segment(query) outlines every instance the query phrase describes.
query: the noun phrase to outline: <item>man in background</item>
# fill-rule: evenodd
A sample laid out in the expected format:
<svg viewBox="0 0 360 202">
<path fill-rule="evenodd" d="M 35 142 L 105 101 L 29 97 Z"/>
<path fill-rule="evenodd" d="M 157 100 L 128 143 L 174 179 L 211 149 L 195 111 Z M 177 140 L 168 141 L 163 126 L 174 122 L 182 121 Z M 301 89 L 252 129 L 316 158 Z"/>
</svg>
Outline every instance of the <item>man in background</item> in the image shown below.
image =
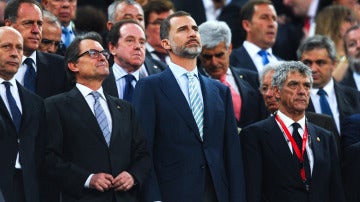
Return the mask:
<svg viewBox="0 0 360 202">
<path fill-rule="evenodd" d="M 52 53 L 54 54 L 58 52 L 57 51 L 60 45 L 61 41 L 61 33 L 62 33 L 61 29 L 61 25 L 56 16 L 55 16 L 51 13 L 47 11 L 43 11 L 44 13 L 43 18 L 42 37 L 41 42 L 39 45 L 39 50 L 43 52 Z"/>
</svg>

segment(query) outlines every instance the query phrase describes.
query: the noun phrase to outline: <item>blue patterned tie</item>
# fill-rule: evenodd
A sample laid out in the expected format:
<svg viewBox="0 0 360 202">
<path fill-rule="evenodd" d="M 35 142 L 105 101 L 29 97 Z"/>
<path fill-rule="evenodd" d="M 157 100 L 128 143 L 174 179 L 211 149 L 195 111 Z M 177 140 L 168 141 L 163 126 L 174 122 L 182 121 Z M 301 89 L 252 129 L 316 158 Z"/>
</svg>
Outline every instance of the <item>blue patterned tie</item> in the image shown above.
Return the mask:
<svg viewBox="0 0 360 202">
<path fill-rule="evenodd" d="M 11 83 L 6 81 L 4 81 L 3 84 L 5 85 L 6 91 L 6 95 L 8 103 L 10 108 L 10 112 L 12 116 L 13 122 L 18 132 L 19 132 L 20 127 L 21 123 L 21 116 L 22 116 L 20 111 L 12 94 L 10 90 Z"/>
<path fill-rule="evenodd" d="M 62 34 L 64 34 L 64 39 L 65 39 L 64 44 L 67 48 L 69 46 L 71 42 L 70 39 L 71 41 L 71 36 L 70 32 L 67 28 L 63 27 L 62 30 Z"/>
<path fill-rule="evenodd" d="M 132 74 L 128 74 L 124 76 L 126 81 L 125 88 L 124 87 L 124 92 L 123 99 L 129 102 L 132 102 L 132 100 L 134 89 L 133 85 L 130 83 L 134 80 L 136 80 L 134 76 Z"/>
<path fill-rule="evenodd" d="M 111 135 L 108 124 L 106 115 L 100 103 L 99 97 L 100 99 L 100 93 L 94 91 L 90 93 L 94 98 L 95 102 L 94 103 L 94 110 L 95 116 L 100 127 L 103 133 L 103 135 L 107 144 L 109 145 L 110 143 L 110 139 Z"/>
<path fill-rule="evenodd" d="M 193 115 L 199 130 L 200 136 L 202 139 L 203 137 L 203 105 L 201 99 L 201 98 L 196 87 L 196 83 L 195 79 L 197 79 L 193 73 L 192 73 L 189 72 L 185 74 L 187 75 L 189 81 L 188 85 L 189 89 L 189 93 L 190 105 Z"/>
<path fill-rule="evenodd" d="M 257 53 L 262 57 L 262 61 L 263 65 L 265 65 L 269 63 L 268 54 L 265 50 L 261 50 Z"/>
<path fill-rule="evenodd" d="M 24 87 L 33 92 L 35 92 L 36 74 L 33 64 L 33 60 L 30 58 L 26 58 L 24 61 L 24 62 L 27 66 L 27 68 L 24 77 Z"/>
<path fill-rule="evenodd" d="M 327 94 L 322 88 L 320 89 L 319 89 L 317 93 L 320 97 L 320 101 L 321 113 L 326 114 L 332 116 L 333 116 L 332 113 L 330 106 L 327 99 Z"/>
</svg>

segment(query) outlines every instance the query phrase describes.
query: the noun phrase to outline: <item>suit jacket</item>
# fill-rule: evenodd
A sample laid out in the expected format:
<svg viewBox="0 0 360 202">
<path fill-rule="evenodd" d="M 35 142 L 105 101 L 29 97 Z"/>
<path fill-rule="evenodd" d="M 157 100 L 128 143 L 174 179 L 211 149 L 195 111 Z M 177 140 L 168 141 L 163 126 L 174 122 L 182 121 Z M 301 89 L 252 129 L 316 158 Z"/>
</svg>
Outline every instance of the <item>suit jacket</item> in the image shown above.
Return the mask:
<svg viewBox="0 0 360 202">
<path fill-rule="evenodd" d="M 60 187 L 62 191 L 62 201 L 65 202 L 81 201 L 86 202 L 133 201 L 137 201 L 137 193 L 144 180 L 147 175 L 150 168 L 150 157 L 146 147 L 145 138 L 139 129 L 139 125 L 135 117 L 134 111 L 130 104 L 119 99 L 105 94 L 111 115 L 113 125 L 111 135 L 110 145 L 109 148 L 95 117 L 79 90 L 75 87 L 71 91 L 55 96 L 49 98 L 45 100 L 47 122 L 50 132 L 49 134 L 50 138 L 46 158 L 47 170 L 49 174 Z M 108 173 L 115 177 L 123 171 L 127 171 L 132 175 L 137 183 L 131 190 L 124 192 L 116 192 L 112 190 L 101 192 L 88 188 L 84 188 L 85 182 L 91 173 L 95 174 L 102 172 Z"/>
<path fill-rule="evenodd" d="M 236 83 L 239 90 L 242 101 L 242 105 L 241 110 L 240 119 L 237 126 L 241 128 L 252 123 L 262 120 L 265 113 L 266 113 L 266 109 L 259 92 L 257 88 L 253 88 L 249 83 L 245 81 L 244 77 L 256 77 L 257 79 L 257 74 L 250 71 L 239 70 L 232 67 L 230 67 Z"/>
<path fill-rule="evenodd" d="M 234 113 L 232 106 L 230 89 L 218 82 L 199 75 L 200 82 L 204 104 L 204 129 L 202 141 L 195 121 L 188 103 L 169 67 L 161 73 L 140 80 L 135 88 L 134 97 L 134 107 L 148 138 L 149 147 L 153 157 L 153 169 L 150 177 L 144 188 L 145 201 L 154 201 L 158 200 L 176 202 L 188 201 L 193 202 L 200 201 L 204 190 L 205 174 L 208 166 L 214 187 L 218 202 L 245 201 L 241 153 Z"/>
<path fill-rule="evenodd" d="M 346 117 L 356 113 L 360 113 L 360 95 L 359 91 L 356 90 L 346 86 L 344 86 L 335 82 L 334 83 L 334 88 L 338 107 L 339 113 L 340 127 L 343 123 L 343 119 Z M 311 98 L 309 104 L 307 111 L 315 112 L 313 102 L 312 104 Z"/>
<path fill-rule="evenodd" d="M 360 89 L 358 89 L 357 88 L 353 75 L 353 71 L 349 68 L 343 79 L 340 83 L 343 85 L 353 88 L 355 88 L 356 90 L 360 90 Z"/>
<path fill-rule="evenodd" d="M 0 97 L 0 180 L 0 189 L 2 192 L 6 201 L 13 201 L 12 195 L 13 191 L 13 178 L 15 170 L 15 165 L 17 154 L 19 151 L 20 163 L 22 168 L 23 178 L 25 197 L 26 201 L 33 202 L 39 202 L 39 177 L 43 155 L 45 128 L 45 110 L 42 98 L 32 93 L 17 83 L 18 89 L 22 107 L 22 118 L 19 133 L 17 131 L 10 115 L 2 99 Z"/>
<path fill-rule="evenodd" d="M 342 138 L 342 148 L 344 149 L 349 146 L 358 142 L 360 142 L 360 113 L 358 113 L 344 118 L 341 128 Z"/>
<path fill-rule="evenodd" d="M 342 175 L 344 190 L 347 202 L 359 202 L 360 200 L 360 176 L 359 172 L 360 166 L 360 141 L 355 143 L 348 146 L 344 149 L 344 153 L 342 161 Z M 357 124 L 359 125 L 359 121 Z"/>
<path fill-rule="evenodd" d="M 66 75 L 64 58 L 61 56 L 53 54 L 45 53 L 38 51 L 36 53 L 37 72 L 36 79 L 36 94 L 44 98 L 65 92 L 69 90 L 69 82 Z"/>
<path fill-rule="evenodd" d="M 309 138 L 314 157 L 314 164 L 312 174 L 310 189 L 310 197 L 308 201 L 308 194 L 304 187 L 302 180 L 299 173 L 298 162 L 294 161 L 296 157 L 292 154 L 285 139 L 283 134 L 273 115 L 264 120 L 251 125 L 243 129 L 240 134 L 242 141 L 245 169 L 247 202 L 271 201 L 282 202 L 301 202 L 305 201 L 312 202 L 339 202 L 344 201 L 344 196 L 341 184 L 340 167 L 337 155 L 335 141 L 330 132 L 310 123 L 307 123 Z"/>
<path fill-rule="evenodd" d="M 258 73 L 257 69 L 252 59 L 244 47 L 245 46 L 242 46 L 236 49 L 233 49 L 232 53 L 230 55 L 230 65 L 239 68 L 244 68 L 244 69 L 253 71 L 257 73 Z"/>
<path fill-rule="evenodd" d="M 102 85 L 105 91 L 110 95 L 119 98 L 119 95 L 116 83 L 115 78 L 113 71 L 113 67 L 111 67 L 109 68 L 110 72 L 109 76 L 105 79 Z M 162 62 L 154 60 L 154 59 L 147 57 L 146 56 L 144 63 L 146 69 L 149 75 L 155 74 L 161 72 L 164 65 Z M 143 78 L 140 74 L 140 78 L 139 79 Z"/>
</svg>

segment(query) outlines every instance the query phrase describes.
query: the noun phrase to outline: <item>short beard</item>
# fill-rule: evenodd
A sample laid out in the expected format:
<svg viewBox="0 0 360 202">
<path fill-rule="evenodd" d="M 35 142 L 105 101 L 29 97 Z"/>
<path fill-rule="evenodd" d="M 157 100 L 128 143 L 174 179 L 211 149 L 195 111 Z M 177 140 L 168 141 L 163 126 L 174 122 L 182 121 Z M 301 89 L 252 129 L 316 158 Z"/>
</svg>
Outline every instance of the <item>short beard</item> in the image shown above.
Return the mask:
<svg viewBox="0 0 360 202">
<path fill-rule="evenodd" d="M 349 60 L 349 66 L 352 71 L 358 74 L 360 74 L 360 59 L 350 57 Z"/>
<path fill-rule="evenodd" d="M 177 44 L 170 40 L 170 45 L 172 50 L 174 54 L 184 58 L 193 59 L 200 55 L 202 49 L 201 45 L 200 45 L 196 47 L 192 47 L 188 48 L 184 46 L 178 46 Z"/>
</svg>

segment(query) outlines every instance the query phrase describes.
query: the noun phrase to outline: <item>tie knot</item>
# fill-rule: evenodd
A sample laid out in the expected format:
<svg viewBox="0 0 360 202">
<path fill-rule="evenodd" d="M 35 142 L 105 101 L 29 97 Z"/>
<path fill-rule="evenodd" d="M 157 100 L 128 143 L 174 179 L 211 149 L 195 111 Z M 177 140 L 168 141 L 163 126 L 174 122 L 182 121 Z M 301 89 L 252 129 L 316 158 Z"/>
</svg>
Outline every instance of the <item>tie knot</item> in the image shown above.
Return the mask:
<svg viewBox="0 0 360 202">
<path fill-rule="evenodd" d="M 193 79 L 195 75 L 193 75 L 195 74 L 191 72 L 187 72 L 186 75 L 187 76 L 189 80 Z"/>
<path fill-rule="evenodd" d="M 63 29 L 62 27 L 62 33 L 65 34 L 69 34 L 70 32 L 70 30 L 69 29 L 64 27 Z"/>
<path fill-rule="evenodd" d="M 128 74 L 124 76 L 126 81 L 126 82 L 131 83 L 134 79 L 135 81 L 135 78 L 132 74 Z"/>
<path fill-rule="evenodd" d="M 6 88 L 10 88 L 11 84 L 11 83 L 7 81 L 3 81 L 5 82 L 1 82 L 5 85 Z"/>
<path fill-rule="evenodd" d="M 94 98 L 96 102 L 99 98 L 100 97 L 100 93 L 96 91 L 93 91 L 89 94 L 93 94 L 92 95 Z"/>
<path fill-rule="evenodd" d="M 220 80 L 221 83 L 225 83 L 226 81 L 226 74 L 224 75 L 222 75 L 219 80 Z"/>
<path fill-rule="evenodd" d="M 327 95 L 326 91 L 321 88 L 321 89 L 318 90 L 317 94 L 321 96 L 325 95 L 326 96 Z"/>
<path fill-rule="evenodd" d="M 26 58 L 24 61 L 24 62 L 28 67 L 32 67 L 33 63 L 33 59 L 31 58 Z"/>
<path fill-rule="evenodd" d="M 265 50 L 260 50 L 258 53 L 260 56 L 265 57 L 268 55 L 267 51 Z"/>
<path fill-rule="evenodd" d="M 294 131 L 299 129 L 300 128 L 301 128 L 300 124 L 296 122 L 295 121 L 292 125 Z"/>
</svg>

